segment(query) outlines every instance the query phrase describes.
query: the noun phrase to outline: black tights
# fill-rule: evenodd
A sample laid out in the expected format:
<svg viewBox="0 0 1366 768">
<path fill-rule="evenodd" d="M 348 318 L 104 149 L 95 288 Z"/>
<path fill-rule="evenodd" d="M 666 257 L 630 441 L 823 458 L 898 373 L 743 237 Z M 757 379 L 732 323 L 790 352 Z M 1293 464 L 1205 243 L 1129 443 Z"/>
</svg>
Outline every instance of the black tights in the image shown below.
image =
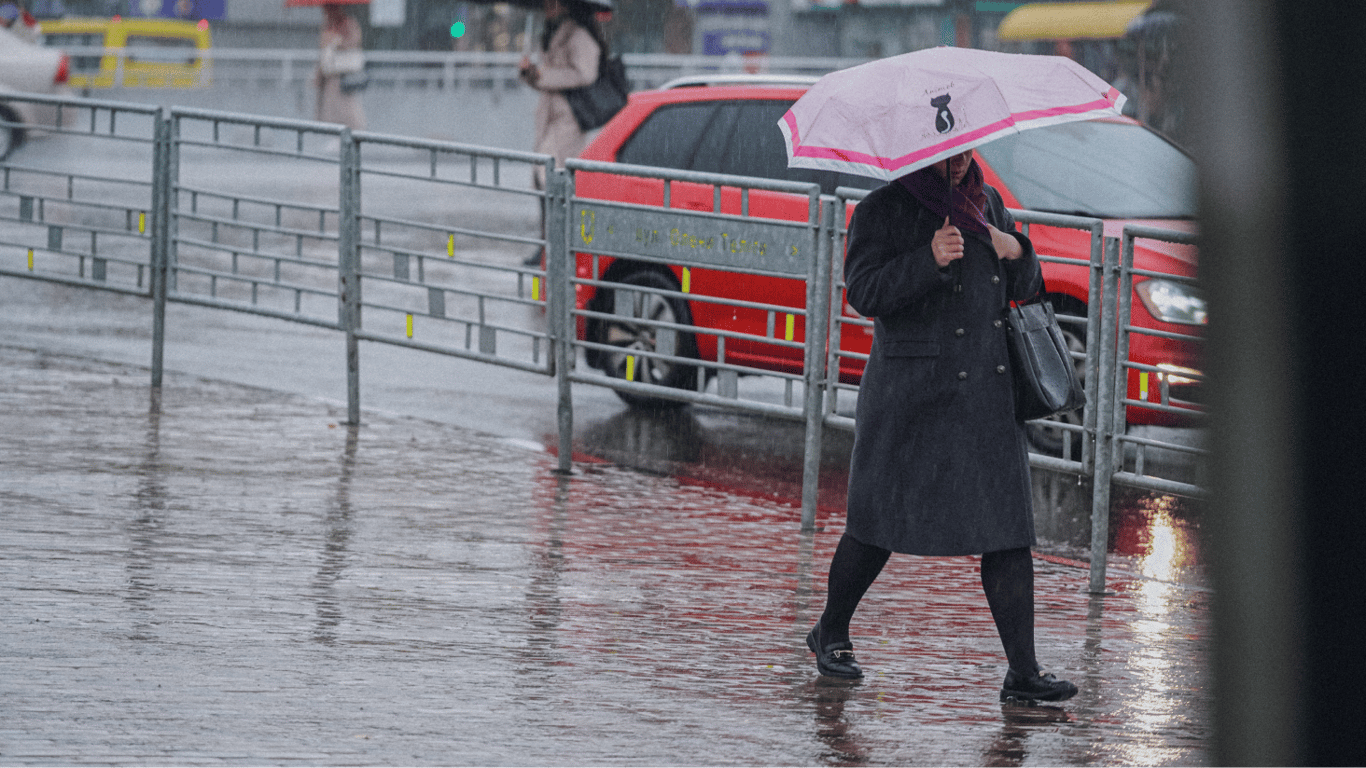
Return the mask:
<svg viewBox="0 0 1366 768">
<path fill-rule="evenodd" d="M 1034 583 L 1032 557 L 1028 547 L 982 554 L 980 573 L 983 588 L 1011 668 L 1019 673 L 1032 676 L 1038 669 L 1034 645 Z M 890 551 L 861 543 L 846 532 L 840 540 L 830 566 L 826 607 L 821 618 L 822 637 L 826 644 L 849 640 L 849 624 L 857 606 L 890 557 Z"/>
</svg>

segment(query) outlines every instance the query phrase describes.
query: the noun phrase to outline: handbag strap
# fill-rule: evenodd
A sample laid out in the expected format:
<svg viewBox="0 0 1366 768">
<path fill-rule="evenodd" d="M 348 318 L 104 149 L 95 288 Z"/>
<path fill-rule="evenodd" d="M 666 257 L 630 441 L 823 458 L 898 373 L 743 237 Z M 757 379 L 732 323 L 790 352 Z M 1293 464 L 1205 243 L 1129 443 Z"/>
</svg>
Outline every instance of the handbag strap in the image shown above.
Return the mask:
<svg viewBox="0 0 1366 768">
<path fill-rule="evenodd" d="M 1007 299 L 1006 306 L 1006 310 L 1013 306 L 1020 306 L 1032 303 L 1040 303 L 1044 302 L 1047 291 L 1046 281 L 1041 272 L 1040 281 L 1040 286 L 1034 295 L 1022 301 L 1017 302 Z"/>
</svg>

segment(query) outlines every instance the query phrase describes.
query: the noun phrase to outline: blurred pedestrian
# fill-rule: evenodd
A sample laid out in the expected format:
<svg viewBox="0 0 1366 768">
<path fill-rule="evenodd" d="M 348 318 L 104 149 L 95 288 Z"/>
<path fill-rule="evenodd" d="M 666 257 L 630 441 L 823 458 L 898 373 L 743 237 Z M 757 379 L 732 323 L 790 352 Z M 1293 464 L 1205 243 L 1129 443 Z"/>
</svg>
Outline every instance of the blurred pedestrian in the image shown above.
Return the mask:
<svg viewBox="0 0 1366 768">
<path fill-rule="evenodd" d="M 873 344 L 860 387 L 847 504 L 847 526 L 830 564 L 826 607 L 807 638 L 821 674 L 847 679 L 863 676 L 850 639 L 850 622 L 857 606 L 893 552 L 932 556 L 981 555 L 981 582 L 1009 663 L 1000 699 L 1059 701 L 1076 694 L 1076 686 L 1042 671 L 1035 656 L 1032 554 L 1034 539 L 1031 484 L 1024 427 L 1015 417 L 1012 377 L 1002 314 L 1008 301 L 1032 298 L 1042 285 L 1040 266 L 1029 239 L 1017 232 L 998 192 L 984 183 L 981 169 L 969 150 L 873 190 L 853 211 L 845 265 L 847 300 L 856 311 L 875 320 Z"/>
<path fill-rule="evenodd" d="M 607 51 L 607 43 L 596 18 L 597 12 L 610 9 L 610 1 L 590 2 L 586 0 L 544 0 L 545 27 L 541 38 L 539 63 L 524 55 L 519 66 L 520 78 L 540 92 L 534 115 L 535 138 L 533 151 L 553 156 L 559 168 L 567 158 L 577 156 L 586 145 L 587 133 L 578 125 L 564 91 L 593 84 L 598 76 L 599 66 Z M 545 190 L 545 168 L 537 165 L 532 172 L 536 190 Z M 539 251 L 526 259 L 526 265 L 539 265 L 541 257 Z"/>
<path fill-rule="evenodd" d="M 580 129 L 563 91 L 590 85 L 597 79 L 600 61 L 608 47 L 596 17 L 597 12 L 611 7 L 605 2 L 592 4 L 586 0 L 544 0 L 545 25 L 540 44 L 540 63 L 535 63 L 527 56 L 523 56 L 519 69 L 521 78 L 541 93 L 535 111 L 535 136 L 534 151 L 554 156 L 559 166 L 566 158 L 576 156 L 586 145 L 586 132 Z M 544 189 L 544 173 L 538 166 L 536 173 L 537 189 Z"/>
<path fill-rule="evenodd" d="M 366 123 L 359 91 L 343 87 L 343 79 L 349 74 L 361 74 L 364 70 L 361 26 L 340 4 L 327 4 L 323 6 L 324 22 L 321 33 L 319 66 L 315 73 L 315 83 L 317 90 L 316 119 L 322 122 L 340 123 L 354 130 L 365 129 Z"/>
</svg>

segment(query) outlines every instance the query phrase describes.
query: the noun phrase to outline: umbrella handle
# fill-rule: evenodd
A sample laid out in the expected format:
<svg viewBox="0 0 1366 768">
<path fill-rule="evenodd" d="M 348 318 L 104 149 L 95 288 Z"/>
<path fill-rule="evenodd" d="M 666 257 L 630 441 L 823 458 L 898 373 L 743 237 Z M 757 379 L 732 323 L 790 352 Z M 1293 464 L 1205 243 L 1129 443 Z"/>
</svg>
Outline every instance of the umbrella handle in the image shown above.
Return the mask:
<svg viewBox="0 0 1366 768">
<path fill-rule="evenodd" d="M 953 224 L 953 164 L 946 160 L 944 162 L 944 179 L 948 184 L 948 201 L 948 207 L 948 224 L 951 228 Z"/>
<path fill-rule="evenodd" d="M 952 163 L 946 159 L 945 164 L 945 175 L 947 183 L 947 214 L 946 218 L 949 226 L 954 226 L 952 221 L 953 205 L 953 194 L 954 186 L 952 178 Z M 954 293 L 962 293 L 962 267 L 961 258 L 951 264 L 955 282 Z"/>
</svg>

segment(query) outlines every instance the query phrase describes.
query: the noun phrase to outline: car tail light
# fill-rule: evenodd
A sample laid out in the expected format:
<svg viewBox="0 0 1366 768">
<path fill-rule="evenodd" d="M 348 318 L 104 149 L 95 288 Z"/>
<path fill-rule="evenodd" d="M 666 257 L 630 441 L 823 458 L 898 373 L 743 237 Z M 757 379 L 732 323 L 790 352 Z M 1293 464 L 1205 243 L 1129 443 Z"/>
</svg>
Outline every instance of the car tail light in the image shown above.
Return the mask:
<svg viewBox="0 0 1366 768">
<path fill-rule="evenodd" d="M 70 57 L 64 53 L 61 56 L 53 81 L 54 85 L 59 85 L 67 83 L 70 75 Z"/>
</svg>

